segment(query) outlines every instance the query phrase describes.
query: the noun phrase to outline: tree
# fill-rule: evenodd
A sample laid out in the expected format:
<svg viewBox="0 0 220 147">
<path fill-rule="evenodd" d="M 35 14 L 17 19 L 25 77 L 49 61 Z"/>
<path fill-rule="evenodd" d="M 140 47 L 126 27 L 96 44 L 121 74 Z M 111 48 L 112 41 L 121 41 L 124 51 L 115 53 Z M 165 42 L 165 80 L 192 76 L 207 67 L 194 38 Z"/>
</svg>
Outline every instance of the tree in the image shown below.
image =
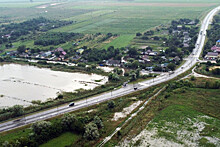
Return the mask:
<svg viewBox="0 0 220 147">
<path fill-rule="evenodd" d="M 72 124 L 76 122 L 77 118 L 76 120 L 76 116 L 68 113 L 64 115 L 61 119 L 61 124 L 64 130 L 70 130 L 72 126 Z"/>
<path fill-rule="evenodd" d="M 108 108 L 110 109 L 112 109 L 116 106 L 115 105 L 114 101 L 109 101 L 108 104 Z"/>
<path fill-rule="evenodd" d="M 86 67 L 86 64 L 84 63 L 78 63 L 78 65 L 76 66 L 82 67 Z"/>
<path fill-rule="evenodd" d="M 17 50 L 18 53 L 22 53 L 25 52 L 26 48 L 26 46 L 24 45 L 22 45 L 18 47 Z"/>
<path fill-rule="evenodd" d="M 167 69 L 168 68 L 173 71 L 174 70 L 175 70 L 176 65 L 174 63 L 170 63 L 167 65 Z"/>
<path fill-rule="evenodd" d="M 95 116 L 93 122 L 96 124 L 98 128 L 102 128 L 104 126 L 102 120 L 97 116 Z"/>
<path fill-rule="evenodd" d="M 121 71 L 123 70 L 117 67 L 116 68 L 115 67 L 113 71 L 115 71 L 113 72 L 119 75 L 121 75 L 123 71 Z"/>
<path fill-rule="evenodd" d="M 135 36 L 139 36 L 143 35 L 139 32 L 135 34 L 137 35 Z"/>
<path fill-rule="evenodd" d="M 19 105 L 16 105 L 11 108 L 11 109 L 13 117 L 15 117 L 20 116 L 24 114 L 24 111 L 23 106 Z"/>
<path fill-rule="evenodd" d="M 139 64 L 140 63 L 136 60 L 134 60 L 131 65 L 132 68 L 138 68 Z"/>
<path fill-rule="evenodd" d="M 137 50 L 134 48 L 129 48 L 128 51 L 129 56 L 134 56 L 138 54 Z"/>
<path fill-rule="evenodd" d="M 99 138 L 100 134 L 99 133 L 98 128 L 96 124 L 92 122 L 91 122 L 85 126 L 85 132 L 83 136 L 85 138 L 89 140 L 94 140 L 98 138 Z"/>
<path fill-rule="evenodd" d="M 32 126 L 32 130 L 33 130 L 36 141 L 42 143 L 45 141 L 49 140 L 51 137 L 51 128 L 52 130 L 51 124 L 52 126 L 51 122 L 45 121 L 41 121 L 34 123 Z"/>
<path fill-rule="evenodd" d="M 191 76 L 190 80 L 191 78 L 191 81 L 195 81 L 196 79 L 196 77 L 195 76 Z"/>
<path fill-rule="evenodd" d="M 162 71 L 162 67 L 157 65 L 153 68 L 153 71 Z"/>
<path fill-rule="evenodd" d="M 118 74 L 114 73 L 111 73 L 108 75 L 108 79 L 112 81 L 119 81 L 120 80 Z"/>
</svg>

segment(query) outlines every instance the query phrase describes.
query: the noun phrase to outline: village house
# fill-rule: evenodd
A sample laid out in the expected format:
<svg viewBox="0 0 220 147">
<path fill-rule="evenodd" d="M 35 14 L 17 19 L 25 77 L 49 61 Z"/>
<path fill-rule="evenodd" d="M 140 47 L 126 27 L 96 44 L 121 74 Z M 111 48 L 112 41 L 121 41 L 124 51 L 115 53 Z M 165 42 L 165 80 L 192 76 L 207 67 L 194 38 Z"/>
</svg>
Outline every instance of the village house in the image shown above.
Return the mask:
<svg viewBox="0 0 220 147">
<path fill-rule="evenodd" d="M 197 23 L 193 20 L 186 25 L 195 25 Z"/>
<path fill-rule="evenodd" d="M 146 62 L 150 62 L 151 60 L 150 61 L 149 56 L 145 55 L 143 55 L 141 59 L 146 63 Z"/>
<path fill-rule="evenodd" d="M 220 53 L 220 47 L 217 47 L 216 45 L 214 46 L 210 49 L 214 52 Z"/>
<path fill-rule="evenodd" d="M 153 52 L 153 51 L 149 53 L 149 56 L 155 56 L 159 53 L 156 52 Z"/>
<path fill-rule="evenodd" d="M 6 34 L 8 35 L 3 35 L 2 38 L 7 38 L 7 39 L 11 38 L 11 34 Z"/>
<path fill-rule="evenodd" d="M 189 47 L 189 44 L 187 43 L 183 43 L 183 47 L 185 48 Z"/>
<path fill-rule="evenodd" d="M 217 60 L 218 58 L 218 53 L 214 52 L 208 52 L 204 59 L 209 60 Z"/>
<path fill-rule="evenodd" d="M 106 65 L 109 66 L 117 66 L 117 67 L 121 66 L 120 61 L 121 60 L 116 60 L 110 59 L 106 61 Z"/>
<path fill-rule="evenodd" d="M 181 60 L 179 57 L 180 56 L 176 56 L 173 60 L 177 62 Z"/>
<path fill-rule="evenodd" d="M 182 25 L 178 25 L 177 28 L 178 30 L 182 30 Z"/>
<path fill-rule="evenodd" d="M 78 54 L 82 54 L 84 51 L 85 50 L 81 48 L 76 51 Z"/>
</svg>

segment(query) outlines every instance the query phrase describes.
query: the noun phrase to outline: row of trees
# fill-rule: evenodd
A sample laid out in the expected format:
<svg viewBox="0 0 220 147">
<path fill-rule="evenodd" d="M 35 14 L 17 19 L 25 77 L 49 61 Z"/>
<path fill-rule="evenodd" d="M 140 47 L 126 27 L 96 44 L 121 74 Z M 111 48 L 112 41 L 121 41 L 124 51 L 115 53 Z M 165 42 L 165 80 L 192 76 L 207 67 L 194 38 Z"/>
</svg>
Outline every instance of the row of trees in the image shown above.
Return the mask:
<svg viewBox="0 0 220 147">
<path fill-rule="evenodd" d="M 25 113 L 24 110 L 23 106 L 17 105 L 15 105 L 15 106 L 7 108 L 0 109 L 0 121 L 7 120 L 7 119 L 16 117 L 21 116 Z"/>
<path fill-rule="evenodd" d="M 22 22 L 23 23 L 13 23 L 6 25 L 1 25 L 0 34 L 2 36 L 6 35 L 10 35 L 10 37 L 0 37 L 0 44 L 3 43 L 10 42 L 8 41 L 13 41 L 24 35 L 26 35 L 32 33 L 34 34 L 39 31 L 41 32 L 45 32 L 51 29 L 52 29 L 63 26 L 68 25 L 73 23 L 72 21 L 68 21 L 50 20 L 43 17 L 39 17 L 37 18 L 36 18 Z"/>
<path fill-rule="evenodd" d="M 62 44 L 68 42 L 66 41 L 75 40 L 80 38 L 84 35 L 77 33 L 64 33 L 58 32 L 60 33 L 47 33 L 38 37 L 38 39 L 34 41 L 34 45 L 42 45 L 42 46 L 57 45 Z"/>
<path fill-rule="evenodd" d="M 38 146 L 43 143 L 47 141 L 60 135 L 61 133 L 66 132 L 73 132 L 79 134 L 81 134 L 85 139 L 90 140 L 96 140 L 100 135 L 99 130 L 103 128 L 104 126 L 102 120 L 97 116 L 96 116 L 92 119 L 91 119 L 87 117 L 78 117 L 73 114 L 68 114 L 67 112 L 62 118 L 52 122 L 48 121 L 42 121 L 34 123 L 31 128 L 33 132 L 28 135 L 28 136 L 20 138 L 10 142 L 6 142 L 3 144 L 8 144 L 8 146 L 16 146 L 20 147 L 25 146 Z"/>
<path fill-rule="evenodd" d="M 103 60 L 107 60 L 113 58 L 117 60 L 117 59 L 120 60 L 121 58 L 120 51 L 117 47 L 116 49 L 112 46 L 110 46 L 107 50 L 105 49 L 98 49 L 94 48 L 92 49 L 88 49 L 83 52 L 82 58 L 90 62 L 102 62 Z"/>
</svg>

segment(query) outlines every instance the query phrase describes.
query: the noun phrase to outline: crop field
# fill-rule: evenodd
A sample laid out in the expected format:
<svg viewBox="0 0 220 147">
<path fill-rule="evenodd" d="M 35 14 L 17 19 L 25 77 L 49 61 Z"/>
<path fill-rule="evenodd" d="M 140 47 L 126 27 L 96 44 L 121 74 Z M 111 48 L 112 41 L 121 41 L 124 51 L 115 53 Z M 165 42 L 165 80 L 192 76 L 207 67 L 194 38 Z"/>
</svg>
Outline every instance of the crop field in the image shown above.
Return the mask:
<svg viewBox="0 0 220 147">
<path fill-rule="evenodd" d="M 210 10 L 215 7 L 219 4 L 219 0 L 192 0 L 188 1 L 182 0 L 145 0 L 123 1 L 105 1 L 101 0 L 95 1 L 87 1 L 89 0 L 78 1 L 56 2 L 37 0 L 32 3 L 17 0 L 15 5 L 12 0 L 8 1 L 4 0 L 0 0 L 0 23 L 19 22 L 36 17 L 43 16 L 51 19 L 68 20 L 74 21 L 76 23 L 52 30 L 50 31 L 57 32 L 75 32 L 87 34 L 94 34 L 99 32 L 105 34 L 110 33 L 122 35 L 112 42 L 104 46 L 105 48 L 112 45 L 119 47 L 126 46 L 130 43 L 134 36 L 138 32 L 143 32 L 147 30 L 151 29 L 162 24 L 168 24 L 172 20 L 184 18 L 194 19 L 196 18 L 200 18 L 206 14 Z"/>
</svg>

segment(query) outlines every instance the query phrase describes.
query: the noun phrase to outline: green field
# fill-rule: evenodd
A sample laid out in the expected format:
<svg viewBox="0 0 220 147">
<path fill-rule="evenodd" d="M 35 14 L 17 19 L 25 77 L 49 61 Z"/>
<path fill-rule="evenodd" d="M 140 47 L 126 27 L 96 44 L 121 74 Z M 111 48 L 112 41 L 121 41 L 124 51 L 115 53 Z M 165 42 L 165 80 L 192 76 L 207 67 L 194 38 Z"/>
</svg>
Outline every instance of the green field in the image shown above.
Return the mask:
<svg viewBox="0 0 220 147">
<path fill-rule="evenodd" d="M 109 48 L 107 47 L 114 46 L 116 48 L 126 47 L 131 41 L 134 37 L 134 35 L 122 35 L 118 37 L 104 47 L 105 48 Z"/>
<path fill-rule="evenodd" d="M 66 26 L 52 30 L 52 31 L 57 32 L 76 32 L 88 34 L 93 34 L 100 32 L 105 34 L 110 33 L 122 35 L 116 39 L 112 42 L 104 46 L 105 48 L 109 46 L 113 45 L 117 47 L 127 46 L 131 41 L 133 36 L 138 32 L 143 32 L 150 29 L 163 24 L 168 24 L 172 20 L 183 18 L 189 18 L 191 19 L 200 18 L 206 14 L 210 10 L 220 4 L 218 0 L 192 0 L 188 1 L 182 0 L 145 0 L 123 1 L 113 0 L 115 1 L 102 1 L 104 0 L 92 1 L 86 0 L 80 1 L 80 0 L 64 2 L 57 2 L 58 4 L 54 5 L 55 2 L 47 1 L 43 1 L 39 0 L 32 3 L 19 0 L 12 4 L 13 0 L 8 1 L 2 0 L 0 2 L 0 22 L 4 23 L 13 22 L 18 22 L 26 20 L 32 18 L 40 16 L 46 17 L 51 19 L 68 20 L 74 21 L 75 23 L 71 25 Z M 45 8 L 38 8 L 45 5 L 48 6 Z"/>
<path fill-rule="evenodd" d="M 39 146 L 42 147 L 63 147 L 71 145 L 73 142 L 78 141 L 76 140 L 80 137 L 72 133 L 68 132 L 66 133 L 65 133 L 58 137 L 53 139 L 42 145 Z"/>
</svg>

